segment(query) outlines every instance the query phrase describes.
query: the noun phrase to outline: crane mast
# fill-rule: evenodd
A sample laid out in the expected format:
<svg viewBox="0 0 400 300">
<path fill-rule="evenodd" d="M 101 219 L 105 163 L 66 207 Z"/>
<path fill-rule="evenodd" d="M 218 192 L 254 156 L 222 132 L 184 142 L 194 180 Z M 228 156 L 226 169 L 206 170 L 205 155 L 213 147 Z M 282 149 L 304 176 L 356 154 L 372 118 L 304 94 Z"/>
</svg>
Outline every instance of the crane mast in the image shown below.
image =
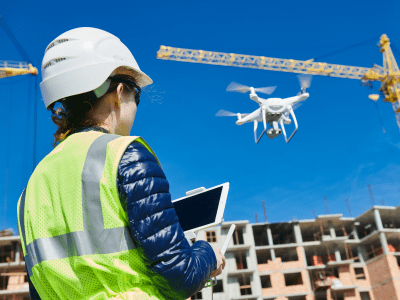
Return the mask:
<svg viewBox="0 0 400 300">
<path fill-rule="evenodd" d="M 289 59 L 273 58 L 269 57 L 217 52 L 161 46 L 157 53 L 158 59 L 217 65 L 250 68 L 277 71 L 298 73 L 355 79 L 361 80 L 362 84 L 367 84 L 372 81 L 381 81 L 380 91 L 384 98 L 384 102 L 391 102 L 395 115 L 397 123 L 400 129 L 400 71 L 393 55 L 387 35 L 383 33 L 378 44 L 383 55 L 383 66 L 375 65 L 371 68 L 341 65 L 322 62 L 314 62 L 313 59 L 305 61 Z"/>
</svg>

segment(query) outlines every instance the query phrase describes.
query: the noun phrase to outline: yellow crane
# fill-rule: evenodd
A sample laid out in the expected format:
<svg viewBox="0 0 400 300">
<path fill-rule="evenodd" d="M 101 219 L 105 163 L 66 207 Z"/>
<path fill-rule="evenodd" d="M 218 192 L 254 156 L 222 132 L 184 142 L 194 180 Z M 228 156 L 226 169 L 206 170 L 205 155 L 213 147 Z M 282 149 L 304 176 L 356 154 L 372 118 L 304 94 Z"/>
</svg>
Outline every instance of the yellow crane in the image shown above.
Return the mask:
<svg viewBox="0 0 400 300">
<path fill-rule="evenodd" d="M 371 68 L 331 64 L 323 62 L 315 62 L 311 59 L 306 61 L 287 59 L 273 58 L 269 57 L 217 52 L 161 46 L 157 53 L 157 59 L 172 60 L 187 62 L 249 68 L 278 71 L 299 73 L 356 79 L 360 79 L 363 85 L 368 84 L 373 81 L 381 81 L 380 91 L 384 97 L 383 101 L 392 103 L 397 123 L 400 130 L 400 71 L 392 52 L 389 39 L 385 33 L 380 38 L 378 45 L 383 56 L 383 66 L 375 65 Z M 376 101 L 380 95 L 370 95 L 370 99 Z"/>
<path fill-rule="evenodd" d="M 35 75 L 39 74 L 37 68 L 33 67 L 32 64 L 29 64 L 25 62 L 2 61 L 1 61 L 0 62 L 0 78 L 8 77 L 27 74 Z"/>
</svg>

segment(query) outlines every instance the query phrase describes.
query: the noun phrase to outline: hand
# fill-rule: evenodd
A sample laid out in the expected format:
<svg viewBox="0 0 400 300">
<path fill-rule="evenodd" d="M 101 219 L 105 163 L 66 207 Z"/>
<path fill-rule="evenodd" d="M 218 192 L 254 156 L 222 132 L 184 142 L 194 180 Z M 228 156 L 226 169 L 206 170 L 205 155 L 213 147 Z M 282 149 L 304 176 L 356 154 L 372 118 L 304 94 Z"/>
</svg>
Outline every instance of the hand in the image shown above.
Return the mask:
<svg viewBox="0 0 400 300">
<path fill-rule="evenodd" d="M 225 266 L 225 258 L 218 247 L 212 246 L 213 249 L 217 260 L 217 267 L 212 273 L 210 276 L 210 278 L 216 277 L 217 276 L 221 274 Z"/>
</svg>

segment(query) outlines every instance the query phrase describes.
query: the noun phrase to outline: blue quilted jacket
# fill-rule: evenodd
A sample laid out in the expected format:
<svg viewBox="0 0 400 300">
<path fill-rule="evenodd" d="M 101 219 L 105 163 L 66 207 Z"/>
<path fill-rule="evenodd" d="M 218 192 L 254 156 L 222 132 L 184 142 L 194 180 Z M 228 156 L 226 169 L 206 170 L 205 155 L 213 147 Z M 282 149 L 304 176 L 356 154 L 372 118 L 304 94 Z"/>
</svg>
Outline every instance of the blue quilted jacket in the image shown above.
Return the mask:
<svg viewBox="0 0 400 300">
<path fill-rule="evenodd" d="M 204 241 L 197 241 L 191 247 L 185 237 L 172 203 L 169 191 L 169 184 L 162 169 L 157 163 L 155 158 L 142 144 L 134 142 L 126 150 L 119 164 L 117 181 L 120 200 L 128 215 L 132 235 L 136 242 L 137 246 L 142 248 L 145 258 L 149 261 L 151 270 L 162 276 L 169 284 L 172 289 L 180 294 L 183 298 L 187 298 L 203 288 L 212 271 L 216 269 L 217 263 L 215 255 L 210 244 Z M 73 133 L 93 130 L 108 133 L 105 129 L 95 127 L 78 129 Z M 40 299 L 33 285 L 29 280 L 31 299 Z M 160 287 L 159 292 L 163 293 L 164 288 Z M 169 299 L 168 295 L 164 295 Z"/>
</svg>

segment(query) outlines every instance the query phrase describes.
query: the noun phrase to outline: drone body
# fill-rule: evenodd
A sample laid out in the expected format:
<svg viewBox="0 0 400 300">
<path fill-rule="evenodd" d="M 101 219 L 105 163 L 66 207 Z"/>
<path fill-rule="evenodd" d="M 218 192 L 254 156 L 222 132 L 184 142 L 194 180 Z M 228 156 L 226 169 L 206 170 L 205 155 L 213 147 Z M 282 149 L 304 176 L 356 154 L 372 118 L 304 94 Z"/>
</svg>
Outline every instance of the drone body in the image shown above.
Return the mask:
<svg viewBox="0 0 400 300">
<path fill-rule="evenodd" d="M 283 98 L 273 98 L 263 99 L 256 94 L 256 91 L 267 94 L 271 94 L 275 89 L 277 87 L 259 88 L 247 87 L 233 82 L 228 86 L 227 91 L 250 92 L 250 99 L 258 103 L 260 108 L 249 114 L 232 113 L 221 109 L 216 115 L 219 116 L 237 116 L 236 125 L 242 125 L 245 123 L 254 122 L 254 136 L 256 144 L 259 142 L 264 132 L 271 139 L 281 135 L 282 131 L 285 138 L 286 143 L 288 143 L 298 129 L 298 124 L 294 112 L 294 110 L 302 104 L 299 102 L 306 100 L 309 96 L 305 89 L 310 86 L 311 80 L 311 76 L 298 76 L 301 84 L 301 91 L 297 96 L 281 99 Z M 284 124 L 290 124 L 291 122 L 290 115 L 295 123 L 295 129 L 289 138 L 287 137 Z M 263 122 L 264 130 L 257 139 L 257 128 L 259 122 Z M 267 130 L 267 123 L 269 127 Z"/>
</svg>

